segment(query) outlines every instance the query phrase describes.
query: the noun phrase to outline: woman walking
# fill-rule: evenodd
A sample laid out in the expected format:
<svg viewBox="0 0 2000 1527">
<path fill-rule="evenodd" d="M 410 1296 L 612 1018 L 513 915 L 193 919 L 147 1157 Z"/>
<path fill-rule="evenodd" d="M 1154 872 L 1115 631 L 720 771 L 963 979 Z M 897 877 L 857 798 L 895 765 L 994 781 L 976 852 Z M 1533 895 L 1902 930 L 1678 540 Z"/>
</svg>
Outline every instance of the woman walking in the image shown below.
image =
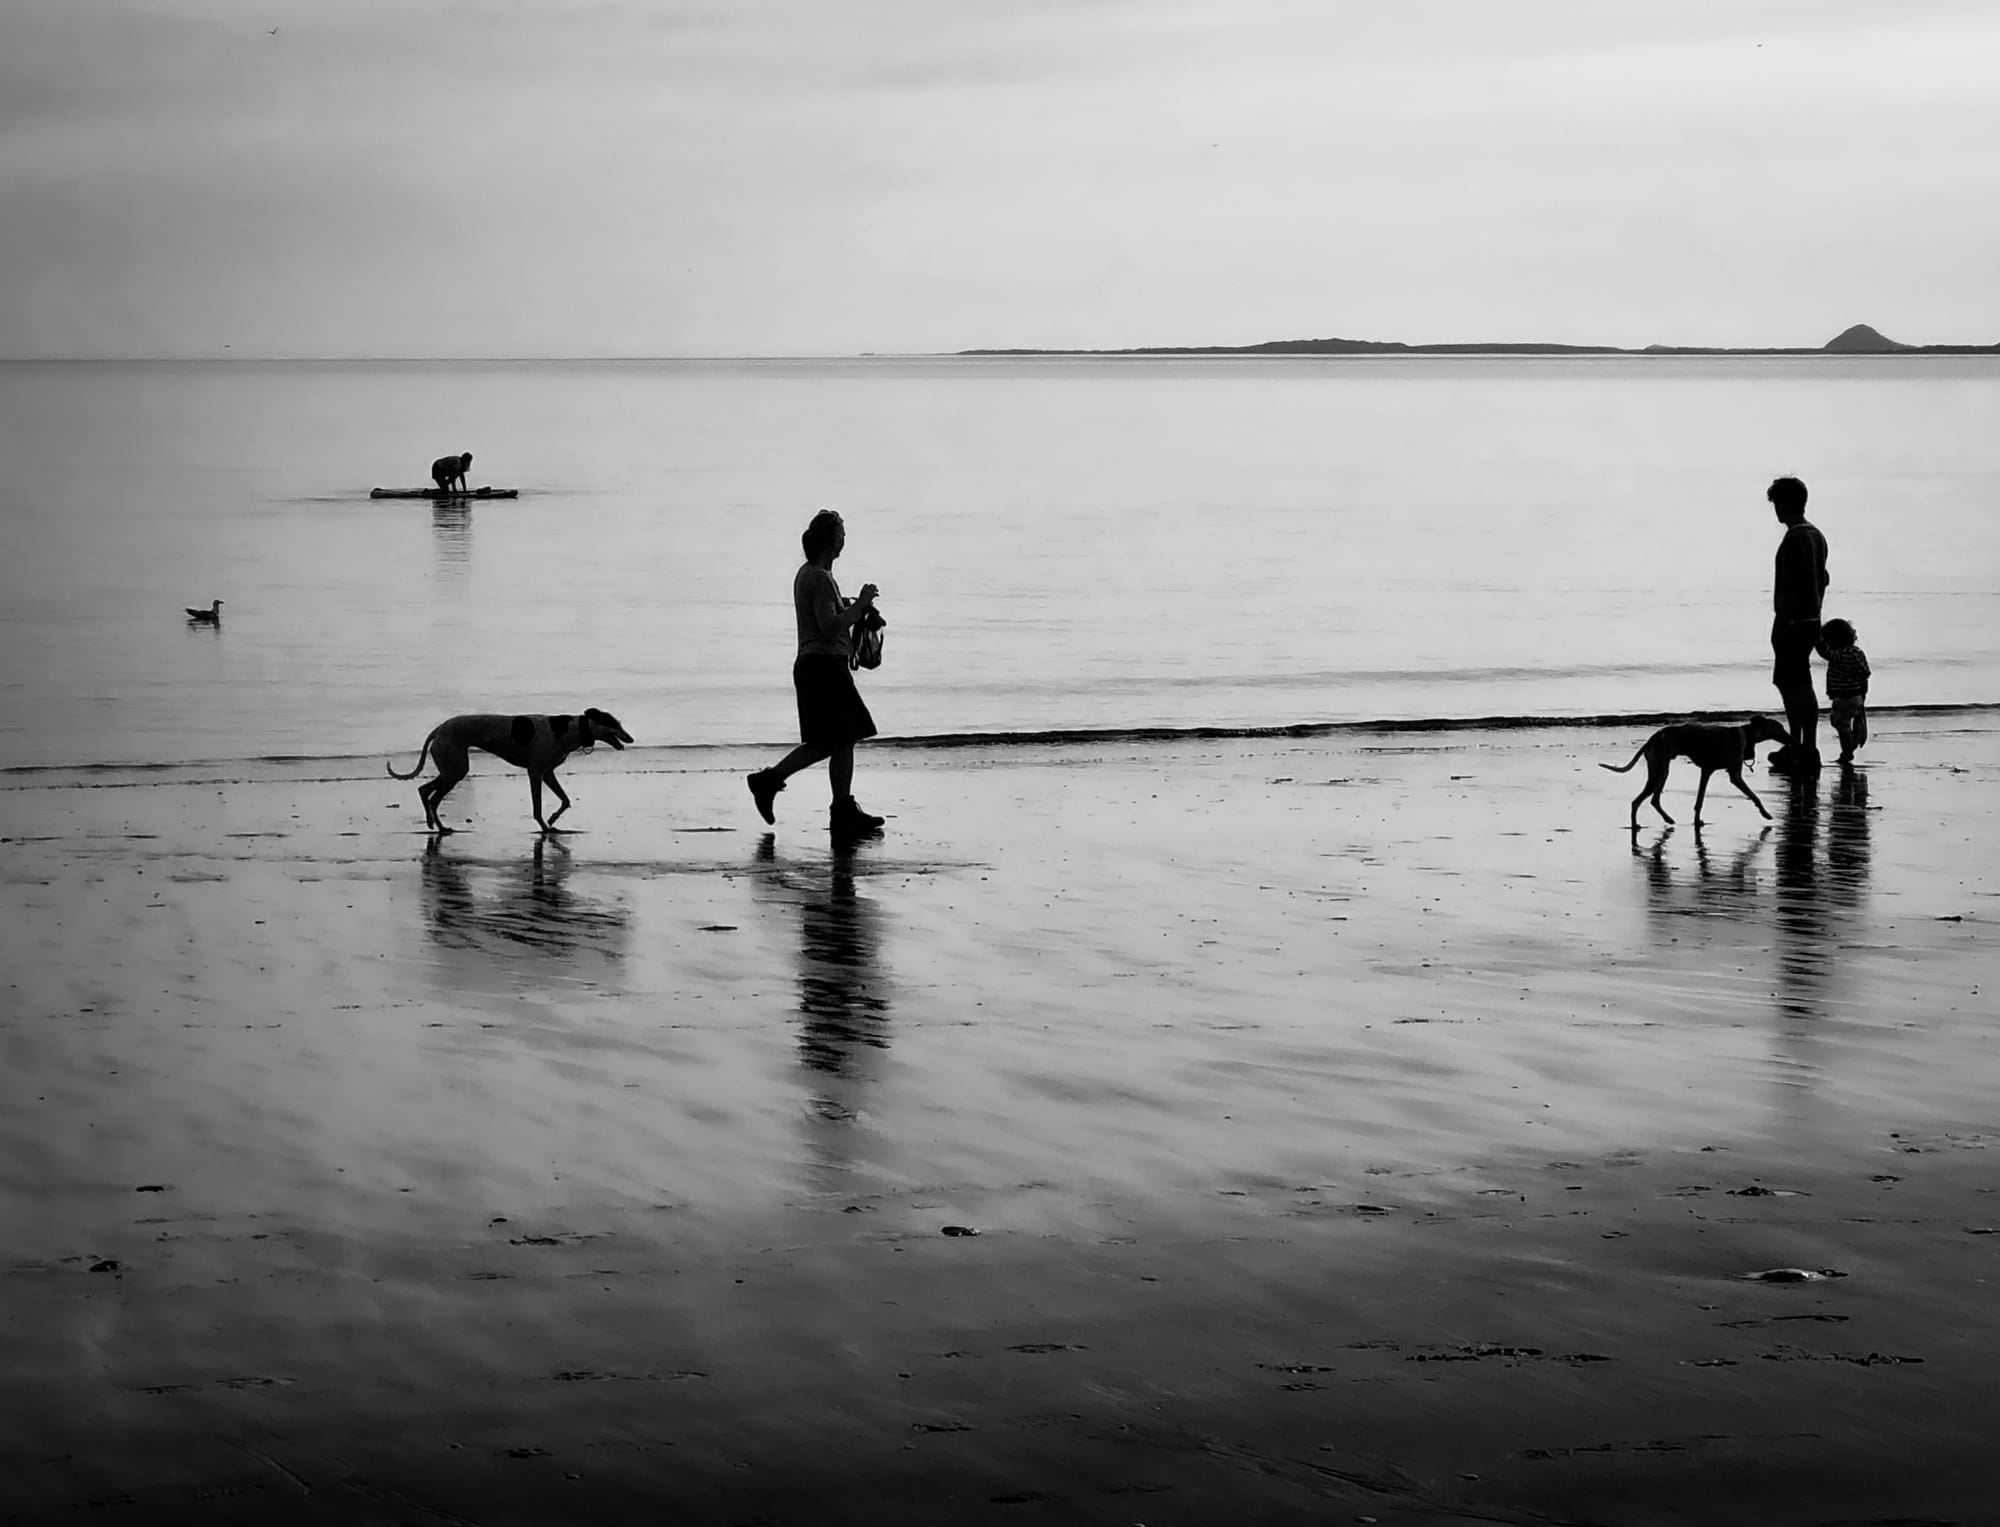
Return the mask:
<svg viewBox="0 0 2000 1527">
<path fill-rule="evenodd" d="M 884 819 L 861 810 L 851 793 L 855 743 L 876 734 L 876 726 L 854 684 L 850 663 L 856 628 L 871 619 L 878 590 L 875 584 L 865 584 L 853 601 L 843 597 L 830 569 L 845 545 L 844 523 L 838 513 L 824 509 L 815 514 L 801 538 L 805 561 L 793 579 L 799 650 L 792 668 L 802 742 L 773 766 L 746 777 L 757 811 L 766 823 L 775 823 L 773 800 L 790 776 L 824 759 L 828 761 L 832 798 L 830 826 L 834 834 L 850 836 L 879 830 Z"/>
</svg>

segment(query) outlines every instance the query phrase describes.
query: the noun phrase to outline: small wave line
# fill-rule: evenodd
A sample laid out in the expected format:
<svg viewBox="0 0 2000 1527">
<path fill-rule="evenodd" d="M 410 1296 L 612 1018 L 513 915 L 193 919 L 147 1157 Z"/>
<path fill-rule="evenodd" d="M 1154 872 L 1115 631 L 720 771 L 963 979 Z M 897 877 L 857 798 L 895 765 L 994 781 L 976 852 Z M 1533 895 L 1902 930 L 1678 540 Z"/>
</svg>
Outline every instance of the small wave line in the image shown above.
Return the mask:
<svg viewBox="0 0 2000 1527">
<path fill-rule="evenodd" d="M 1023 747 L 1053 748 L 1191 741 L 1276 740 L 1406 733 L 1458 733 L 1577 729 L 1650 728 L 1682 722 L 1725 721 L 1756 713 L 1755 707 L 1721 710 L 1619 712 L 1575 715 L 1523 714 L 1451 717 L 1396 717 L 1256 725 L 1112 726 L 900 734 L 872 738 L 868 746 L 906 751 Z M 237 774 L 189 779 L 206 771 L 267 767 L 312 767 L 353 772 L 269 776 L 290 783 L 339 783 L 377 779 L 382 753 L 345 755 L 262 755 L 243 758 L 147 762 L 17 765 L 0 767 L 0 792 L 47 786 L 50 776 L 64 776 L 78 787 L 252 783 L 256 777 Z M 624 749 L 625 773 L 703 773 L 688 765 L 633 768 L 636 755 L 736 754 L 789 747 L 788 740 L 634 745 Z M 1922 718 L 1976 717 L 2000 711 L 2000 701 L 1871 706 L 1871 715 Z"/>
</svg>

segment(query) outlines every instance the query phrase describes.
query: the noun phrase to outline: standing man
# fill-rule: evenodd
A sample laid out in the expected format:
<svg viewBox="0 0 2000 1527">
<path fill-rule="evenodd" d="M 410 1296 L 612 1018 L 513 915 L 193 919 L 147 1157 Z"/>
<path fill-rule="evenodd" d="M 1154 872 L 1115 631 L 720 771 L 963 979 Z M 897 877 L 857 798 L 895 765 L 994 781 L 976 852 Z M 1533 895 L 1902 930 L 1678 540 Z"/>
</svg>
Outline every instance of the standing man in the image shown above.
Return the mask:
<svg viewBox="0 0 2000 1527">
<path fill-rule="evenodd" d="M 436 460 L 432 465 L 431 474 L 439 493 L 466 493 L 466 473 L 473 459 L 472 453 L 466 452 L 461 455 L 447 455 Z"/>
<path fill-rule="evenodd" d="M 1827 584 L 1828 546 L 1822 533 L 1806 520 L 1807 487 L 1797 477 L 1779 477 L 1770 484 L 1766 495 L 1785 531 L 1775 557 L 1772 642 L 1774 656 L 1773 681 L 1782 698 L 1791 740 L 1770 757 L 1770 767 L 1793 772 L 1815 772 L 1820 764 L 1816 741 L 1819 712 L 1809 661 L 1820 636 L 1822 597 Z"/>
</svg>

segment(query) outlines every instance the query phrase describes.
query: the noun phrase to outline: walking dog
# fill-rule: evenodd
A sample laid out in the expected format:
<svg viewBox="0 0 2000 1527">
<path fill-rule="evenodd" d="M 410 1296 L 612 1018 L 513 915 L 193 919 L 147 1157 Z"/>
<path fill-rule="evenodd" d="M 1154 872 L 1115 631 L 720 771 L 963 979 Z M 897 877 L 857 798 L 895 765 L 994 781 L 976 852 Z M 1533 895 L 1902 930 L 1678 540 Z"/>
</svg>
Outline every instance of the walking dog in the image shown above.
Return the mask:
<svg viewBox="0 0 2000 1527">
<path fill-rule="evenodd" d="M 604 710 L 589 708 L 581 716 L 545 715 L 462 714 L 442 722 L 428 735 L 411 772 L 399 773 L 389 764 L 390 777 L 412 780 L 423 770 L 426 754 L 436 763 L 439 773 L 418 789 L 431 831 L 452 832 L 439 819 L 437 807 L 469 770 L 468 752 L 476 746 L 528 772 L 534 820 L 547 832 L 572 803 L 553 772 L 574 751 L 589 749 L 602 740 L 618 751 L 633 740 L 616 718 Z M 562 803 L 545 822 L 542 812 L 542 790 L 545 783 Z"/>
<path fill-rule="evenodd" d="M 1695 824 L 1701 825 L 1701 810 L 1711 774 L 1722 770 L 1768 821 L 1771 815 L 1741 775 L 1744 767 L 1753 762 L 1758 742 L 1787 743 L 1790 737 L 1784 727 L 1767 717 L 1758 714 L 1737 725 L 1687 723 L 1667 726 L 1656 731 L 1624 766 L 1599 765 L 1610 772 L 1629 772 L 1643 757 L 1647 766 L 1646 784 L 1632 802 L 1631 825 L 1636 830 L 1639 805 L 1650 797 L 1655 811 L 1670 824 L 1675 820 L 1665 812 L 1659 800 L 1673 759 L 1686 756 L 1702 772 L 1695 803 Z"/>
</svg>

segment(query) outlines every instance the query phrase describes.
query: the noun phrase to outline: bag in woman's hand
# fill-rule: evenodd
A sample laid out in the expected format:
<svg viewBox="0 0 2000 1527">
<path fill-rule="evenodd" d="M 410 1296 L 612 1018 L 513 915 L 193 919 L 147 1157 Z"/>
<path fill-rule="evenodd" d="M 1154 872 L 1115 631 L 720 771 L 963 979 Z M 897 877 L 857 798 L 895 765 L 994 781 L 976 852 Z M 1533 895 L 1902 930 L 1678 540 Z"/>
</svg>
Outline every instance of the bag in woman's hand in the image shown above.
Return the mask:
<svg viewBox="0 0 2000 1527">
<path fill-rule="evenodd" d="M 886 622 L 878 612 L 872 610 L 855 626 L 852 636 L 851 669 L 874 669 L 880 666 L 883 653 L 883 632 Z"/>
</svg>

